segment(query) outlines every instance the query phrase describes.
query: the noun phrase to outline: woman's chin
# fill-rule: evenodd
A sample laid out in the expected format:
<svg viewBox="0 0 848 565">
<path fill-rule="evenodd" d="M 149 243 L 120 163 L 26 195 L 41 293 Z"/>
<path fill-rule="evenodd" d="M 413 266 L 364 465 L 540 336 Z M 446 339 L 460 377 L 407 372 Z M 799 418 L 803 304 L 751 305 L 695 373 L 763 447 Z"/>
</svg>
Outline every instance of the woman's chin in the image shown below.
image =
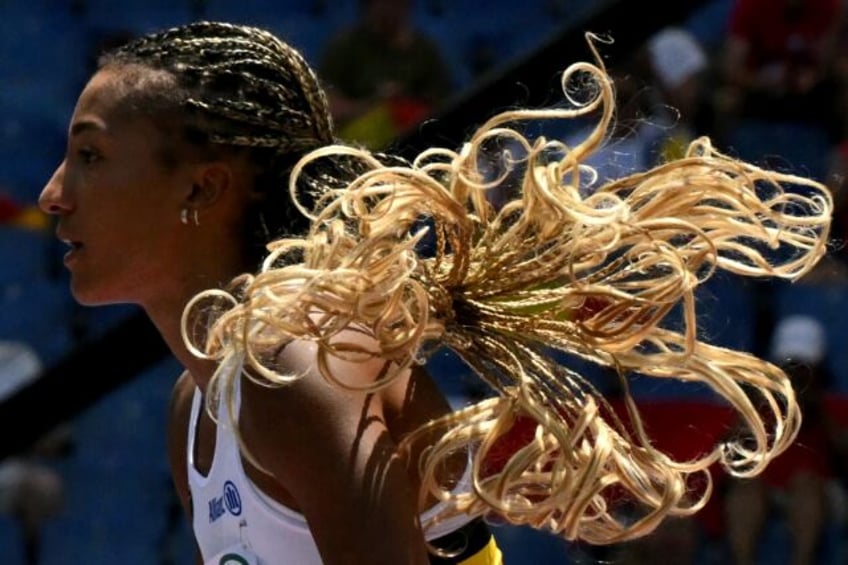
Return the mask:
<svg viewBox="0 0 848 565">
<path fill-rule="evenodd" d="M 72 279 L 70 287 L 71 294 L 75 301 L 81 305 L 86 306 L 101 306 L 118 303 L 119 301 L 112 298 L 102 292 L 102 289 L 96 289 L 86 285 L 80 284 Z"/>
</svg>

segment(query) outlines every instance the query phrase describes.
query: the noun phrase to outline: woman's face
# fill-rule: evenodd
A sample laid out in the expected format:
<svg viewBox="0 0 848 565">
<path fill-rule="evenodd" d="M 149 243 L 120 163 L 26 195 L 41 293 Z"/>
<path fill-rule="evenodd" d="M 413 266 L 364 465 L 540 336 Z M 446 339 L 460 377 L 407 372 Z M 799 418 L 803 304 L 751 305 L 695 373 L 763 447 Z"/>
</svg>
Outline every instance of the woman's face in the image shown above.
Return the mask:
<svg viewBox="0 0 848 565">
<path fill-rule="evenodd" d="M 46 212 L 57 216 L 57 237 L 70 245 L 63 260 L 71 275 L 71 290 L 77 300 L 85 305 L 122 302 L 143 303 L 156 298 L 154 293 L 169 292 L 168 281 L 179 277 L 179 266 L 186 253 L 180 252 L 179 233 L 191 228 L 180 223 L 180 214 L 193 185 L 189 165 L 165 166 L 159 152 L 164 140 L 150 119 L 127 111 L 124 102 L 125 84 L 118 80 L 120 69 L 103 69 L 94 76 L 80 95 L 70 124 L 67 151 L 64 159 L 44 188 L 39 200 L 40 207 Z"/>
</svg>

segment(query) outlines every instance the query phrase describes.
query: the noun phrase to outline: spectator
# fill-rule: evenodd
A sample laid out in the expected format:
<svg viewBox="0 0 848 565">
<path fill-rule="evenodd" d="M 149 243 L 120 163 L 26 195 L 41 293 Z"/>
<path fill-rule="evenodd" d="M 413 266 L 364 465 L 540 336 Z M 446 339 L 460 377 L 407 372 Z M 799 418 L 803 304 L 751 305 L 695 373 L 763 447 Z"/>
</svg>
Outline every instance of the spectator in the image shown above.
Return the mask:
<svg viewBox="0 0 848 565">
<path fill-rule="evenodd" d="M 14 455 L 0 461 L 0 513 L 10 516 L 19 527 L 21 533 L 25 565 L 38 565 L 41 547 L 41 535 L 43 526 L 58 515 L 64 505 L 64 484 L 60 475 L 51 464 L 52 459 L 66 454 L 72 445 L 68 427 L 63 425 L 48 434 L 24 453 Z M 0 342 L 0 399 L 7 398 L 36 378 L 41 370 L 41 361 L 32 349 L 25 344 L 16 342 Z"/>
<path fill-rule="evenodd" d="M 658 159 L 665 161 L 682 157 L 688 144 L 698 135 L 706 134 L 698 121 L 705 106 L 702 98 L 704 81 L 709 65 L 707 54 L 696 38 L 683 27 L 666 27 L 647 40 L 645 49 L 651 74 L 658 91 L 671 114 L 667 119 L 668 125 L 665 134 L 658 151 Z"/>
<path fill-rule="evenodd" d="M 833 122 L 831 77 L 828 71 L 839 26 L 841 8 L 839 0 L 735 0 L 731 10 L 723 51 L 721 67 L 723 87 L 718 104 L 726 140 L 744 157 L 760 160 L 769 155 L 778 155 L 787 162 L 780 165 L 801 168 L 804 173 L 822 179 L 825 173 L 826 157 L 833 133 L 830 129 Z"/>
<path fill-rule="evenodd" d="M 605 149 L 597 152 L 585 162 L 597 171 L 599 183 L 646 170 L 657 163 L 681 158 L 690 142 L 702 132 L 698 120 L 702 107 L 702 86 L 709 63 L 705 52 L 698 41 L 685 28 L 667 27 L 650 37 L 633 55 L 611 69 L 617 92 L 617 102 L 615 124 L 605 142 Z M 562 136 L 570 146 L 586 140 L 594 126 L 590 123 L 587 127 Z"/>
<path fill-rule="evenodd" d="M 833 257 L 840 260 L 841 266 L 848 264 L 848 199 L 846 199 L 846 191 L 848 191 L 848 135 L 846 135 L 841 142 L 837 144 L 832 153 L 829 160 L 827 182 L 833 193 L 835 206 L 834 207 L 833 233 L 832 237 Z M 848 108 L 848 88 L 846 90 L 846 108 Z M 847 275 L 843 280 L 848 279 Z"/>
<path fill-rule="evenodd" d="M 773 361 L 783 367 L 792 380 L 804 418 L 797 440 L 756 479 L 729 479 L 725 501 L 726 521 L 730 546 L 735 565 L 749 565 L 755 563 L 763 529 L 773 510 L 777 510 L 786 520 L 792 539 L 791 565 L 812 565 L 820 547 L 827 514 L 827 489 L 836 475 L 834 463 L 837 459 L 841 443 L 835 426 L 824 409 L 823 396 L 831 382 L 826 362 L 827 349 L 825 329 L 819 321 L 809 316 L 790 316 L 780 321 L 772 337 L 771 354 Z"/>
<path fill-rule="evenodd" d="M 827 175 L 827 183 L 832 191 L 835 203 L 832 245 L 834 251 L 833 256 L 838 259 L 843 266 L 848 264 L 848 199 L 845 194 L 848 189 L 848 121 L 848 14 L 843 13 L 836 41 L 835 55 L 832 65 L 832 72 L 835 82 L 835 91 L 834 120 L 839 128 L 838 139 L 829 157 Z"/>
<path fill-rule="evenodd" d="M 339 135 L 346 140 L 360 143 L 371 149 L 382 149 L 395 138 L 435 111 L 446 99 L 453 88 L 452 72 L 435 42 L 415 26 L 411 18 L 412 0 L 360 0 L 360 21 L 331 40 L 324 51 L 319 66 L 319 74 L 326 83 L 332 112 L 339 129 Z"/>
</svg>

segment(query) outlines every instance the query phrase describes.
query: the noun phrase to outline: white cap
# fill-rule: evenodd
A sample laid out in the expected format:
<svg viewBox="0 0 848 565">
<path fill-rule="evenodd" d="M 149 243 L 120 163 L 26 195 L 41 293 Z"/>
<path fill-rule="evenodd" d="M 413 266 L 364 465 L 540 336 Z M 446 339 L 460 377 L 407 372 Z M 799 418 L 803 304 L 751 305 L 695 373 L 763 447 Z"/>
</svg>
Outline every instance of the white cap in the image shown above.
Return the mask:
<svg viewBox="0 0 848 565">
<path fill-rule="evenodd" d="M 825 329 L 822 323 L 813 317 L 805 315 L 792 315 L 781 320 L 775 329 L 772 337 L 771 352 L 772 360 L 777 363 L 790 359 L 806 363 L 818 363 L 824 358 L 827 347 L 827 342 Z"/>
<path fill-rule="evenodd" d="M 666 88 L 676 88 L 688 78 L 706 68 L 708 60 L 704 50 L 694 36 L 685 29 L 676 27 L 668 27 L 653 35 L 648 42 L 648 50 L 655 73 Z"/>
<path fill-rule="evenodd" d="M 40 376 L 42 368 L 42 363 L 34 349 L 23 342 L 5 341 L 0 341 L 0 399 L 4 399 Z"/>
</svg>

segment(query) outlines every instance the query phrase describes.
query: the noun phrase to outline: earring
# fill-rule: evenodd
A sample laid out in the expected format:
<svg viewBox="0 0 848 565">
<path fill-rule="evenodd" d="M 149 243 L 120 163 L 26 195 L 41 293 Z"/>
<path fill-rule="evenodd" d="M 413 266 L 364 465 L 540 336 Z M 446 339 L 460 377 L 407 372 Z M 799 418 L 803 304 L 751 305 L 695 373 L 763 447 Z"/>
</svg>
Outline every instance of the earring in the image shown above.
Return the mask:
<svg viewBox="0 0 848 565">
<path fill-rule="evenodd" d="M 189 212 L 188 208 L 182 208 L 180 215 L 180 222 L 184 225 L 189 225 Z M 199 226 L 199 214 L 197 208 L 192 211 L 192 216 L 191 220 L 194 226 Z"/>
</svg>

